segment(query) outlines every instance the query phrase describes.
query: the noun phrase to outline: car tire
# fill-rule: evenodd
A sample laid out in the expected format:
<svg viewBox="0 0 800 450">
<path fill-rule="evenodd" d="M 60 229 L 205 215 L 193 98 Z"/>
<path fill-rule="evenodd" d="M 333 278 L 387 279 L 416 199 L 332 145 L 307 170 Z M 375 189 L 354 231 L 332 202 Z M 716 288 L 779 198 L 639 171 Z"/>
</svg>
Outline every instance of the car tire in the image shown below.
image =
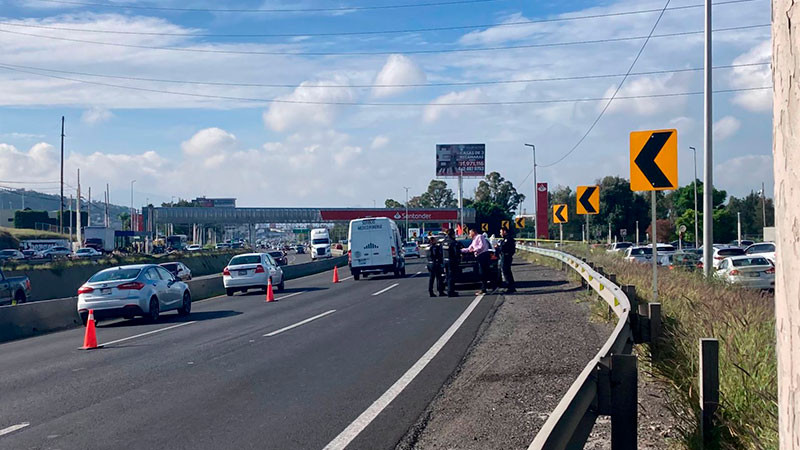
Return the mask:
<svg viewBox="0 0 800 450">
<path fill-rule="evenodd" d="M 16 302 L 16 304 L 21 304 L 26 302 L 26 296 L 24 292 L 20 290 L 15 293 L 14 299 Z"/>
<path fill-rule="evenodd" d="M 361 274 L 358 272 L 354 271 L 355 272 L 352 272 L 353 278 L 356 282 L 357 281 L 360 279 Z"/>
<path fill-rule="evenodd" d="M 277 290 L 279 291 L 283 291 L 285 288 L 285 283 L 283 279 L 282 279 L 280 284 L 277 285 Z"/>
<path fill-rule="evenodd" d="M 227 288 L 226 289 L 226 295 L 229 296 L 229 297 L 234 295 L 235 291 L 233 289 Z"/>
<path fill-rule="evenodd" d="M 84 327 L 87 325 L 88 319 L 88 313 L 81 313 L 79 314 L 80 316 L 81 322 Z"/>
<path fill-rule="evenodd" d="M 146 318 L 149 322 L 157 322 L 160 314 L 160 307 L 158 299 L 154 295 L 150 300 L 148 311 Z"/>
<path fill-rule="evenodd" d="M 187 290 L 183 295 L 182 306 L 178 310 L 178 314 L 181 316 L 188 316 L 191 312 L 191 306 L 192 302 L 190 293 Z"/>
</svg>

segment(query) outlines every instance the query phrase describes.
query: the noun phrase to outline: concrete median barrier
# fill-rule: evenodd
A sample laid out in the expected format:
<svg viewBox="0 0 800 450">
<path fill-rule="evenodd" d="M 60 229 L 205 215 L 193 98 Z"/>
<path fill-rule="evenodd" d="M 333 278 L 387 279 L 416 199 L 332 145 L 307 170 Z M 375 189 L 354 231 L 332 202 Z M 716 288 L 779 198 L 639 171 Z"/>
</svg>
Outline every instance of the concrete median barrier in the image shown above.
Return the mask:
<svg viewBox="0 0 800 450">
<path fill-rule="evenodd" d="M 81 326 L 81 321 L 77 311 L 77 297 L 67 297 L 56 299 L 37 301 L 14 306 L 6 306 L 0 307 L 0 343 Z M 347 264 L 346 256 L 324 260 L 282 267 L 286 280 L 291 280 L 331 270 L 336 266 L 341 267 Z M 221 273 L 193 278 L 187 282 L 191 292 L 193 300 L 199 300 L 224 294 L 224 289 Z M 75 292 L 82 283 L 98 269 L 94 269 L 91 274 L 87 275 L 78 282 L 77 278 L 84 275 L 69 275 L 77 284 L 71 292 Z M 52 278 L 48 279 L 40 278 L 43 282 L 53 283 L 64 282 L 51 273 Z"/>
</svg>

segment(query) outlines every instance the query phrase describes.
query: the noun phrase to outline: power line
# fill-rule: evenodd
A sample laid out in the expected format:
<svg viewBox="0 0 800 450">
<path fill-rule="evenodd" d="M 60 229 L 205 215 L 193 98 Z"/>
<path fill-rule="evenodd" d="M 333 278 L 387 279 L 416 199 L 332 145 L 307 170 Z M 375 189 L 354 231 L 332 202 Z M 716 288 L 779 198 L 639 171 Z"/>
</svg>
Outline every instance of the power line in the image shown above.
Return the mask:
<svg viewBox="0 0 800 450">
<path fill-rule="evenodd" d="M 115 4 L 60 0 L 35 0 L 40 2 L 78 6 L 102 7 L 116 9 L 128 9 L 158 11 L 189 12 L 228 13 L 281 13 L 304 12 L 340 12 L 370 10 L 397 9 L 402 9 L 482 3 L 495 2 L 501 0 L 456 0 L 421 3 L 413 3 L 381 5 L 323 8 L 318 8 L 250 9 L 245 8 L 239 9 L 193 8 L 164 7 L 123 4 Z"/>
<path fill-rule="evenodd" d="M 608 100 L 614 97 L 559 99 L 482 102 L 438 103 L 374 103 L 318 101 L 295 100 L 229 96 L 172 91 L 120 85 L 45 74 L 9 67 L 0 62 L 0 68 L 12 71 L 32 74 L 44 77 L 76 82 L 87 84 L 138 91 L 209 99 L 241 101 L 260 103 L 273 103 L 319 105 L 362 106 L 417 107 L 422 106 L 477 106 L 512 105 L 590 102 Z M 630 99 L 653 98 L 698 95 L 703 94 L 702 90 L 695 92 L 685 92 L 615 97 L 619 99 Z M 772 86 L 721 90 L 714 93 L 740 92 L 767 89 L 771 89 Z"/>
<path fill-rule="evenodd" d="M 666 0 L 665 6 L 653 25 L 647 38 L 643 43 L 631 64 L 626 74 L 620 82 L 614 92 L 596 118 L 587 130 L 571 149 L 554 162 L 546 165 L 540 165 L 544 168 L 553 166 L 562 161 L 575 151 L 591 132 L 600 120 L 618 94 L 643 52 L 646 46 L 658 25 L 671 0 Z"/>
<path fill-rule="evenodd" d="M 474 48 L 441 49 L 423 50 L 333 52 L 262 51 L 250 50 L 228 50 L 201 48 L 153 46 L 107 42 L 70 38 L 50 36 L 24 32 L 0 29 L 0 33 L 19 35 L 61 41 L 129 48 L 199 53 L 250 55 L 297 56 L 370 56 L 400 54 L 428 54 L 465 53 L 538 48 L 617 42 L 667 37 L 686 36 L 696 34 L 702 34 L 704 30 L 667 33 L 658 35 L 636 36 L 587 40 L 505 46 Z M 715 29 L 713 32 L 723 32 L 768 27 L 772 24 L 759 24 Z"/>
<path fill-rule="evenodd" d="M 535 24 L 560 22 L 623 16 L 658 12 L 662 10 L 657 8 L 588 15 L 539 19 L 499 23 L 405 29 L 352 31 L 336 32 L 280 33 L 246 33 L 242 34 L 232 33 L 164 32 L 151 32 L 79 28 L 31 24 L 16 22 L 6 22 L 0 21 L 0 25 L 27 28 L 105 34 L 151 36 L 203 37 L 224 38 L 288 37 L 312 37 L 369 35 L 415 33 L 462 30 L 503 27 L 519 26 Z M 728 0 L 712 3 L 716 6 L 753 2 L 758 0 Z M 705 4 L 693 4 L 667 8 L 668 11 L 684 10 L 703 7 Z"/>
<path fill-rule="evenodd" d="M 610 74 L 582 75 L 556 77 L 507 80 L 469 81 L 422 83 L 388 84 L 325 84 L 302 86 L 306 88 L 378 88 L 421 87 L 469 86 L 511 84 L 519 84 L 539 82 L 568 81 L 623 77 L 624 73 Z M 154 78 L 123 76 L 64 70 L 2 63 L 3 66 L 39 71 L 64 74 L 135 81 L 215 86 L 252 87 L 281 88 L 297 88 L 300 83 L 286 84 L 203 81 L 166 79 Z M 638 76 L 703 71 L 702 67 L 656 70 L 629 73 L 628 76 Z M 769 62 L 756 63 L 734 64 L 717 66 L 712 69 L 716 70 L 769 65 Z"/>
</svg>

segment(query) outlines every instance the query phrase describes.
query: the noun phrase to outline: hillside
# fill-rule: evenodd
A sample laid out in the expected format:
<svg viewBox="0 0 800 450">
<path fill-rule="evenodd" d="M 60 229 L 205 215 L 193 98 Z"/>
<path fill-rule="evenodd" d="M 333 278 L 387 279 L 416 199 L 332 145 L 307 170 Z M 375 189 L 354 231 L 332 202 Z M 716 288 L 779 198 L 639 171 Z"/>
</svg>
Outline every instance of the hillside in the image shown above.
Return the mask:
<svg viewBox="0 0 800 450">
<path fill-rule="evenodd" d="M 57 211 L 59 208 L 59 195 L 49 194 L 30 190 L 16 189 L 0 188 L 0 208 L 5 209 L 22 209 L 24 196 L 24 207 L 36 210 Z M 91 218 L 92 224 L 103 224 L 104 204 L 93 199 L 91 207 Z M 119 205 L 109 204 L 109 212 L 112 222 L 112 227 L 121 227 L 121 222 L 118 217 L 121 213 L 130 211 L 128 207 Z M 65 209 L 68 209 L 68 196 L 65 200 Z M 85 200 L 82 207 L 86 207 Z"/>
</svg>

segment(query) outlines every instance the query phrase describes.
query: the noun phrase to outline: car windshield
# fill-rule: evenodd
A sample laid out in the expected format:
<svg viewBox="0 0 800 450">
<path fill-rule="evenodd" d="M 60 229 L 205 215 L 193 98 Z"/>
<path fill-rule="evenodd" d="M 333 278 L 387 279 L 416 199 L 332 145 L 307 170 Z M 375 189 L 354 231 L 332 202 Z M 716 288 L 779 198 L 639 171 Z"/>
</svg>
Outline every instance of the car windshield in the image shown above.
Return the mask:
<svg viewBox="0 0 800 450">
<path fill-rule="evenodd" d="M 652 253 L 652 248 L 648 247 L 640 247 L 636 248 L 632 248 L 630 251 L 630 256 L 645 255 L 651 255 Z"/>
<path fill-rule="evenodd" d="M 330 243 L 329 239 L 325 238 L 316 238 L 318 239 L 313 239 L 312 243 L 317 245 L 328 244 Z"/>
<path fill-rule="evenodd" d="M 89 249 L 80 249 L 76 252 L 79 253 L 91 253 L 91 250 Z"/>
<path fill-rule="evenodd" d="M 137 268 L 121 268 L 117 269 L 111 269 L 102 271 L 91 277 L 88 281 L 91 282 L 104 282 L 124 280 L 133 279 L 137 278 L 142 269 Z"/>
<path fill-rule="evenodd" d="M 772 244 L 759 244 L 751 246 L 747 249 L 746 253 L 750 254 L 755 253 L 759 253 L 774 252 L 776 247 Z"/>
<path fill-rule="evenodd" d="M 736 259 L 732 260 L 733 266 L 736 267 L 759 266 L 767 266 L 772 265 L 765 258 L 761 257 L 754 257 L 752 258 L 746 258 Z"/>
<path fill-rule="evenodd" d="M 230 263 L 228 264 L 232 266 L 236 265 L 253 264 L 257 264 L 261 262 L 260 256 L 256 255 L 243 255 L 241 256 L 237 256 L 231 259 Z"/>
<path fill-rule="evenodd" d="M 409 248 L 416 248 L 417 244 L 415 243 L 406 243 L 404 246 L 404 247 Z"/>
<path fill-rule="evenodd" d="M 745 253 L 744 249 L 738 248 L 730 248 L 726 249 L 722 249 L 718 250 L 718 255 L 721 256 L 733 256 L 744 255 Z"/>
<path fill-rule="evenodd" d="M 0 250 L 0 255 L 12 255 L 16 254 L 16 251 L 14 250 L 2 250 L 1 252 Z"/>
<path fill-rule="evenodd" d="M 169 263 L 165 264 L 162 264 L 161 266 L 170 271 L 176 271 L 177 269 L 177 264 L 175 263 Z"/>
<path fill-rule="evenodd" d="M 616 246 L 616 248 L 628 248 L 633 246 L 633 244 L 631 243 L 617 243 Z"/>
</svg>

